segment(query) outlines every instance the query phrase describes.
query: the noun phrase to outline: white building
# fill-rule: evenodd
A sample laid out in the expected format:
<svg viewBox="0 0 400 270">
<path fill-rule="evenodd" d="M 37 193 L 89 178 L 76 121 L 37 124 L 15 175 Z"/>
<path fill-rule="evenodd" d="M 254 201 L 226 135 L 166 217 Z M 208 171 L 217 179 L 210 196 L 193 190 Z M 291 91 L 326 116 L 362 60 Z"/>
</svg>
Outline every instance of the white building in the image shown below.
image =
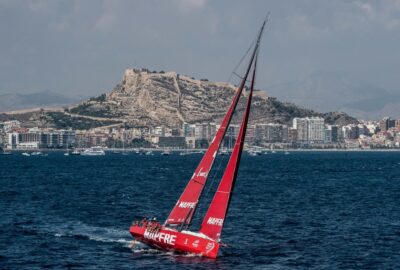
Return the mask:
<svg viewBox="0 0 400 270">
<path fill-rule="evenodd" d="M 293 121 L 293 129 L 296 129 L 297 131 L 297 141 L 301 142 L 305 142 L 308 141 L 308 123 L 307 118 L 294 118 Z"/>
<path fill-rule="evenodd" d="M 199 124 L 196 124 L 195 127 L 195 132 L 194 136 L 196 140 L 204 140 L 211 141 L 215 135 L 216 131 L 216 125 L 213 123 L 203 123 Z"/>
<path fill-rule="evenodd" d="M 307 142 L 320 143 L 324 142 L 325 138 L 325 130 L 324 119 L 319 117 L 308 117 L 304 118 L 294 118 L 293 121 L 293 128 L 297 130 L 297 141 L 302 142 Z"/>
<path fill-rule="evenodd" d="M 308 118 L 308 140 L 311 142 L 323 142 L 325 137 L 325 132 L 324 119 L 319 117 L 310 117 L 312 118 Z"/>
<path fill-rule="evenodd" d="M 287 141 L 288 137 L 288 129 L 286 125 L 283 125 L 274 123 L 271 123 L 267 124 L 256 124 L 255 127 L 254 132 L 255 140 L 259 141 L 272 142 L 278 142 Z"/>
</svg>

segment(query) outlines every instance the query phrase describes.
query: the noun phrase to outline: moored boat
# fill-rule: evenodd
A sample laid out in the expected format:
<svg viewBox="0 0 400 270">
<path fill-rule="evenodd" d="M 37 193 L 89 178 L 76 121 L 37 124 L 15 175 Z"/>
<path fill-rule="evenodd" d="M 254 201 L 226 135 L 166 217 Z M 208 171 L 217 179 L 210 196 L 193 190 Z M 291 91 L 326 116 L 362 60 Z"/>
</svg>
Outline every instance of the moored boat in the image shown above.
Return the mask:
<svg viewBox="0 0 400 270">
<path fill-rule="evenodd" d="M 165 150 L 161 152 L 161 155 L 166 156 L 172 155 L 171 154 L 171 152 L 169 150 Z"/>
<path fill-rule="evenodd" d="M 81 153 L 82 156 L 104 156 L 105 154 L 105 150 L 104 152 L 103 148 L 99 147 L 92 147 L 88 149 L 86 149 L 82 152 Z"/>
<path fill-rule="evenodd" d="M 74 155 L 81 155 L 81 151 L 79 149 L 75 149 L 69 154 Z"/>
<path fill-rule="evenodd" d="M 263 154 L 262 151 L 258 150 L 249 150 L 248 152 L 250 156 L 259 156 Z"/>
</svg>

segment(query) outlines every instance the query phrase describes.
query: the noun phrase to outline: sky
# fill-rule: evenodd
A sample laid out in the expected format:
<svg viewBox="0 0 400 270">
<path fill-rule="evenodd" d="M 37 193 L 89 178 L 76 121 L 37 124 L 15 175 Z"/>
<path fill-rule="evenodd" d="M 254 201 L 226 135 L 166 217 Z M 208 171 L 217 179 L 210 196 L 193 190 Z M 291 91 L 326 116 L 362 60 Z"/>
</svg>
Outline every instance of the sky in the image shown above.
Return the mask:
<svg viewBox="0 0 400 270">
<path fill-rule="evenodd" d="M 0 0 L 0 93 L 27 93 L 49 90 L 71 96 L 90 96 L 110 91 L 122 78 L 124 69 L 134 67 L 145 67 L 151 70 L 172 70 L 182 74 L 218 81 L 227 81 L 235 65 L 250 45 L 267 12 L 271 12 L 270 21 L 264 34 L 259 63 L 258 88 L 263 89 L 275 84 L 294 80 L 321 70 L 345 72 L 353 77 L 379 86 L 394 92 L 400 92 L 400 0 L 365 1 L 335 0 L 298 0 L 294 1 L 242 0 L 205 0 L 81 1 L 36 1 Z"/>
</svg>

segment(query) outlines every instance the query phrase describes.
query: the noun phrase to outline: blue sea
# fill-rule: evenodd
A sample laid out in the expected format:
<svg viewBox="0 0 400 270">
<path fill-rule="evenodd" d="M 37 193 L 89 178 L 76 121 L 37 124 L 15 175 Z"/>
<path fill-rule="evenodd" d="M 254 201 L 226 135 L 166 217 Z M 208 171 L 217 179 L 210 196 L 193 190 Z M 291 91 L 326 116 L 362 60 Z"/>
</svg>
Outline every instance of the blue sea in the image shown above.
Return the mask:
<svg viewBox="0 0 400 270">
<path fill-rule="evenodd" d="M 293 152 L 287 156 L 281 152 L 254 157 L 244 154 L 222 238 L 227 247 L 220 249 L 220 256 L 215 260 L 191 256 L 160 252 L 139 244 L 130 249 L 131 237 L 127 230 L 133 220 L 148 217 L 156 217 L 162 221 L 166 218 L 193 172 L 202 155 L 139 156 L 132 153 L 126 156 L 108 154 L 102 157 L 68 156 L 55 152 L 49 152 L 48 156 L 36 156 L 26 157 L 16 153 L 10 156 L 0 156 L 0 269 L 256 269 L 400 269 L 400 152 Z M 228 158 L 220 156 L 205 191 L 204 202 L 200 207 L 192 229 L 196 231 Z"/>
</svg>

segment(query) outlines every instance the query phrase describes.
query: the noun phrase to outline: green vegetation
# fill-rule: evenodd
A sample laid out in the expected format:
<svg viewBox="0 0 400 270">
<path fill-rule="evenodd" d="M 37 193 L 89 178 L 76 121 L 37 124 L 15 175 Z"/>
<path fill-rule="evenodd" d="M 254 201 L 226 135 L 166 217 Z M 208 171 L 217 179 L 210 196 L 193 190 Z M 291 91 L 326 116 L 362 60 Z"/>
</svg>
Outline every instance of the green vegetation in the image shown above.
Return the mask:
<svg viewBox="0 0 400 270">
<path fill-rule="evenodd" d="M 59 112 L 50 112 L 46 113 L 51 119 L 57 129 L 66 129 L 70 128 L 80 130 L 88 129 L 97 127 L 110 125 L 112 124 L 116 124 L 119 122 L 113 121 L 101 121 L 89 119 L 82 117 L 72 117 L 63 113 Z"/>
<path fill-rule="evenodd" d="M 76 114 L 90 116 L 95 117 L 110 118 L 119 117 L 123 116 L 123 113 L 117 112 L 119 113 L 115 113 L 111 112 L 113 111 L 110 105 L 104 105 L 100 108 L 93 108 L 92 104 L 85 102 L 69 110 L 71 114 Z"/>
<path fill-rule="evenodd" d="M 130 146 L 131 146 L 135 148 L 148 148 L 152 147 L 151 143 L 147 141 L 142 138 L 138 139 L 140 138 L 137 138 L 133 139 Z"/>
<path fill-rule="evenodd" d="M 102 102 L 106 101 L 106 94 L 101 94 L 101 95 L 97 97 L 93 97 L 88 100 L 90 101 L 94 101 L 102 103 Z"/>
</svg>

